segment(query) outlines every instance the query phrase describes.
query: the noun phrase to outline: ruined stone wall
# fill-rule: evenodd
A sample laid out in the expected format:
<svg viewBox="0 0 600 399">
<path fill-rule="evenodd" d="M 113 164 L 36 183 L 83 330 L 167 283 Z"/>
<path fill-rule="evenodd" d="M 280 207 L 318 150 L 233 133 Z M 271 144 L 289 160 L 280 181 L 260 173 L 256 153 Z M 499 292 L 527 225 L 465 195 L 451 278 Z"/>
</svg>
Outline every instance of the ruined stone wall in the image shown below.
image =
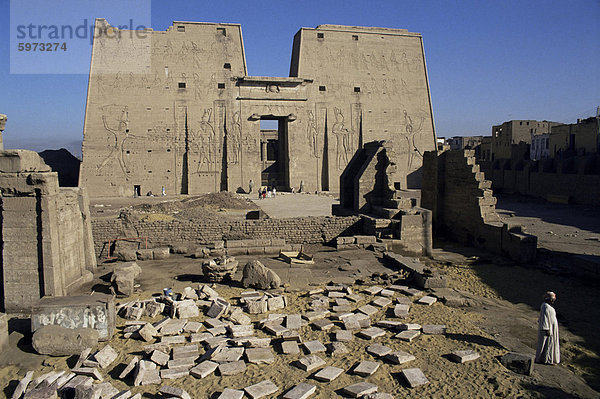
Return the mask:
<svg viewBox="0 0 600 399">
<path fill-rule="evenodd" d="M 250 178 L 259 186 L 262 173 L 260 119 L 279 120 L 279 189 L 299 188 L 302 181 L 305 191 L 339 191 L 339 176 L 363 142 L 386 139 L 395 143 L 397 171 L 394 181 L 401 182 L 402 188 L 419 186 L 423 151 L 435 149 L 435 136 L 421 34 L 398 29 L 322 25 L 314 29 L 301 29 L 295 36 L 290 77 L 247 77 L 241 27 L 234 24 L 175 22 L 165 31 L 116 31 L 119 35 L 100 35 L 94 39 L 87 99 L 80 186 L 88 187 L 91 196 L 132 196 L 137 185 L 140 194 L 161 193 L 163 186 L 168 194 L 193 194 L 247 188 Z M 112 29 L 104 19 L 98 19 L 96 27 Z"/>
<path fill-rule="evenodd" d="M 570 202 L 582 204 L 600 205 L 600 155 L 594 154 L 592 155 L 551 160 L 529 161 L 519 161 L 503 160 L 492 162 L 479 162 L 481 169 L 485 174 L 486 178 L 492 181 L 492 188 L 500 192 L 514 193 L 547 199 L 551 197 L 562 197 Z"/>
<path fill-rule="evenodd" d="M 424 208 L 432 210 L 434 229 L 465 244 L 480 247 L 509 256 L 517 261 L 528 262 L 536 258 L 537 238 L 523 232 L 521 226 L 512 226 L 502 223 L 495 210 L 496 199 L 491 189 L 491 181 L 487 180 L 476 163 L 473 150 L 457 150 L 440 153 L 432 152 L 426 153 L 424 159 L 424 183 L 421 204 Z"/>
<path fill-rule="evenodd" d="M 0 229 L 2 248 L 0 269 L 3 280 L 0 298 L 0 305 L 7 311 L 29 311 L 32 305 L 43 296 L 64 296 L 74 287 L 92 277 L 91 273 L 96 267 L 96 261 L 93 255 L 93 244 L 87 196 L 83 188 L 59 188 L 58 178 L 35 152 L 22 150 L 0 151 L 0 189 L 2 193 L 0 208 Z"/>
<path fill-rule="evenodd" d="M 259 239 L 265 239 L 284 238 L 287 243 L 295 244 L 306 243 L 328 243 L 341 234 L 347 235 L 360 234 L 362 230 L 360 217 L 304 217 L 296 218 L 228 221 L 224 220 L 219 223 L 209 223 L 201 219 L 181 221 L 177 220 L 148 222 L 134 221 L 128 223 L 121 219 L 97 219 L 92 221 L 92 228 L 97 256 L 106 256 L 106 246 L 109 240 L 129 236 L 124 233 L 135 231 L 138 236 L 148 237 L 149 246 L 161 246 L 179 244 L 209 244 L 217 240 L 246 238 Z"/>
</svg>

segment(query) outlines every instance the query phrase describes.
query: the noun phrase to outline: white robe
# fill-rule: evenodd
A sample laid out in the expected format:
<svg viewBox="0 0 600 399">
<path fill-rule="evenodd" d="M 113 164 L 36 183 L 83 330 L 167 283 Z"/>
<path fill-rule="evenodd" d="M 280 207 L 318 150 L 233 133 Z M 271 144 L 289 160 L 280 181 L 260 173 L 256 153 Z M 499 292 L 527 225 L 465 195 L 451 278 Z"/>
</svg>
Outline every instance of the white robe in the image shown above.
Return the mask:
<svg viewBox="0 0 600 399">
<path fill-rule="evenodd" d="M 550 305 L 544 302 L 541 307 L 538 330 L 538 340 L 535 360 L 537 363 L 554 364 L 560 363 L 560 358 L 559 335 L 557 318 L 555 309 Z M 546 335 L 545 330 L 549 331 L 549 335 Z"/>
</svg>

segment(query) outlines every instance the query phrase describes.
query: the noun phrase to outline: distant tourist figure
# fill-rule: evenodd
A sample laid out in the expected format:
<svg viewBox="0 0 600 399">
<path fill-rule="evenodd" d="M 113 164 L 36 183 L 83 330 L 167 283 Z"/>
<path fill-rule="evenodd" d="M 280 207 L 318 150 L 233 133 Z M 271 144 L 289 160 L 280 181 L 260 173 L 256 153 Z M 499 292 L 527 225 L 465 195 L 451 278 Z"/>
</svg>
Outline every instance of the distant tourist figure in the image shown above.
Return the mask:
<svg viewBox="0 0 600 399">
<path fill-rule="evenodd" d="M 252 193 L 254 187 L 254 183 L 252 179 L 250 179 L 249 184 L 249 193 Z"/>
<path fill-rule="evenodd" d="M 164 196 L 166 196 L 166 191 L 164 186 L 162 186 L 162 191 L 161 195 Z"/>
<path fill-rule="evenodd" d="M 272 191 L 272 196 L 275 197 L 276 195 L 276 189 L 274 185 Z"/>
<path fill-rule="evenodd" d="M 300 193 L 304 192 L 304 184 L 303 180 L 301 180 L 300 185 L 298 192 Z"/>
<path fill-rule="evenodd" d="M 267 187 L 263 188 L 262 195 L 262 199 L 265 199 L 267 194 L 267 189 L 265 188 Z"/>
<path fill-rule="evenodd" d="M 553 305 L 556 300 L 556 293 L 548 291 L 544 295 L 544 301 L 541 306 L 538 329 L 538 339 L 535 362 L 545 364 L 556 364 L 560 363 L 560 354 L 559 337 L 558 324 L 556 316 L 556 312 Z"/>
</svg>

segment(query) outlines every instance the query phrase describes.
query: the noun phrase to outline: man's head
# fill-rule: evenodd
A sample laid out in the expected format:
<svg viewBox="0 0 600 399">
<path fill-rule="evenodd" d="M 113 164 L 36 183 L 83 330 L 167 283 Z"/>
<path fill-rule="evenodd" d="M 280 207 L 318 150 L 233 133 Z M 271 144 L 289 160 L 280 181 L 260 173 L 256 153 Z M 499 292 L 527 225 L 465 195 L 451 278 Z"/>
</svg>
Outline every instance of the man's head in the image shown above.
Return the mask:
<svg viewBox="0 0 600 399">
<path fill-rule="evenodd" d="M 554 292 L 550 291 L 549 291 L 545 293 L 543 298 L 546 303 L 553 304 L 556 300 L 556 295 Z"/>
</svg>

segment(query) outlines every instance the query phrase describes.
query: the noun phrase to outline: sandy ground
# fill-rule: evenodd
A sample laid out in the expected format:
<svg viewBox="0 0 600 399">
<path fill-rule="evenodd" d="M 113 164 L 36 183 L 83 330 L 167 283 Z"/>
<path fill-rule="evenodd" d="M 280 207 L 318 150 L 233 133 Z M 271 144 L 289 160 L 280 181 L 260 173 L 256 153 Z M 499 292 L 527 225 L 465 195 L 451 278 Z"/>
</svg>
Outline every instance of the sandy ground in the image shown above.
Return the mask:
<svg viewBox="0 0 600 399">
<path fill-rule="evenodd" d="M 317 385 L 317 398 L 339 397 L 341 388 L 364 379 L 380 386 L 378 391 L 392 393 L 395 397 L 474 398 L 600 398 L 600 336 L 597 332 L 600 315 L 597 282 L 584 280 L 548 267 L 516 265 L 502 258 L 442 241 L 436 241 L 433 260 L 428 260 L 447 274 L 450 286 L 460 291 L 468 299 L 469 307 L 453 308 L 437 303 L 430 307 L 414 304 L 406 321 L 422 324 L 446 324 L 446 335 L 421 336 L 409 344 L 393 338 L 391 332 L 371 342 L 358 337 L 346 345 L 350 353 L 332 356 L 323 354 L 326 364 L 343 368 L 346 372 L 331 383 L 321 383 L 291 364 L 302 355 L 283 355 L 275 344 L 276 362 L 271 365 L 249 365 L 244 374 L 230 377 L 212 375 L 201 380 L 190 377 L 164 382 L 185 389 L 195 398 L 214 398 L 226 387 L 240 389 L 269 377 L 281 389 L 271 398 L 280 398 L 289 388 L 302 381 Z M 331 281 L 349 284 L 365 298 L 354 307 L 368 303 L 373 297 L 360 291 L 373 283 L 382 286 L 398 281 L 402 275 L 382 264 L 372 252 L 359 250 L 337 252 L 325 247 L 315 247 L 308 249 L 315 252 L 315 264 L 302 268 L 291 267 L 276 258 L 262 258 L 263 263 L 276 271 L 285 283 L 290 305 L 283 312 L 291 314 L 306 311 L 310 300 L 305 294 L 307 290 Z M 529 221 L 528 231 L 552 231 L 555 235 L 576 234 L 571 244 L 559 249 L 562 254 L 586 253 L 589 239 L 598 235 L 598 225 L 593 218 L 598 209 L 581 207 L 556 208 L 553 204 L 543 204 L 501 199 L 498 208 L 503 218 Z M 496 358 L 510 350 L 534 354 L 537 334 L 536 323 L 542 293 L 550 289 L 558 293 L 556 308 L 560 324 L 562 364 L 558 366 L 536 365 L 533 376 L 522 376 L 506 370 Z M 35 376 L 54 369 L 66 369 L 74 365 L 75 358 L 41 356 L 34 353 L 27 332 L 27 321 L 15 316 L 9 323 L 11 346 L 0 354 L 0 387 L 8 398 L 26 370 L 36 370 Z M 175 292 L 202 282 L 200 261 L 173 255 L 169 260 L 139 262 L 144 271 L 141 277 L 138 298 L 148 298 L 171 286 Z M 101 374 L 116 387 L 144 393 L 144 398 L 156 398 L 157 386 L 133 387 L 130 379 L 121 382 L 116 377 L 133 355 L 138 355 L 145 344 L 134 339 L 122 339 L 125 320 L 118 318 L 118 332 L 109 343 L 121 354 L 116 362 Z M 349 372 L 358 360 L 376 360 L 364 350 L 374 342 L 412 353 L 417 360 L 401 366 L 382 361 L 379 369 L 373 376 L 362 378 Z M 402 368 L 420 367 L 431 383 L 415 389 L 408 388 L 399 374 Z M 290 216 L 303 207 L 301 198 L 279 196 L 270 202 Z M 446 354 L 459 349 L 475 349 L 482 357 L 471 363 L 457 364 L 448 360 Z M 82 292 L 106 290 L 106 284 L 100 277 L 112 271 L 112 264 L 101 264 L 94 283 L 82 288 Z M 317 339 L 324 343 L 332 342 L 331 334 L 305 327 L 299 332 L 305 341 Z M 243 288 L 235 284 L 215 286 L 221 295 L 236 303 Z M 540 239 L 540 246 L 551 251 L 555 246 L 549 234 Z M 388 310 L 382 310 L 371 319 L 394 319 Z M 321 212 L 330 207 L 320 195 L 315 201 L 321 203 Z M 241 265 L 250 257 L 239 257 Z M 257 202 L 267 208 L 268 200 Z M 117 200 L 113 206 L 121 206 Z"/>
</svg>

